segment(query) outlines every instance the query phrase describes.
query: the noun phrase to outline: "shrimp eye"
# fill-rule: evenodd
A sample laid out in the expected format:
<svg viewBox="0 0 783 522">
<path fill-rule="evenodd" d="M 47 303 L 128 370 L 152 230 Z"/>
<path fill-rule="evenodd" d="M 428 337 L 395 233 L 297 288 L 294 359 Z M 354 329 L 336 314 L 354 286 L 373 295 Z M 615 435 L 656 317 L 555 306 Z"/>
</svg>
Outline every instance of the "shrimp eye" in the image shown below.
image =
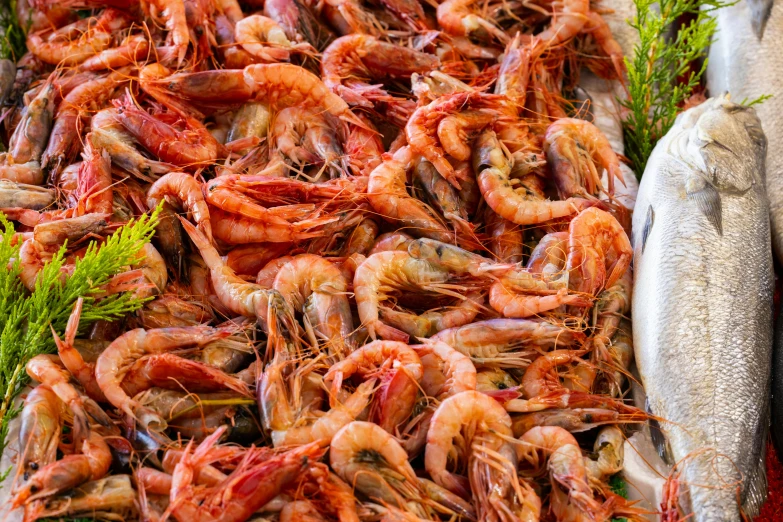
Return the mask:
<svg viewBox="0 0 783 522">
<path fill-rule="evenodd" d="M 504 383 L 497 383 L 497 385 L 498 389 L 504 390 L 502 389 L 506 389 L 509 387 Z"/>
<path fill-rule="evenodd" d="M 29 467 L 33 470 L 38 470 L 39 468 L 39 466 L 37 462 L 31 462 L 29 465 Z"/>
<path fill-rule="evenodd" d="M 34 485 L 30 485 L 30 492 L 34 494 L 35 493 L 39 491 L 39 490 L 38 486 Z"/>
</svg>

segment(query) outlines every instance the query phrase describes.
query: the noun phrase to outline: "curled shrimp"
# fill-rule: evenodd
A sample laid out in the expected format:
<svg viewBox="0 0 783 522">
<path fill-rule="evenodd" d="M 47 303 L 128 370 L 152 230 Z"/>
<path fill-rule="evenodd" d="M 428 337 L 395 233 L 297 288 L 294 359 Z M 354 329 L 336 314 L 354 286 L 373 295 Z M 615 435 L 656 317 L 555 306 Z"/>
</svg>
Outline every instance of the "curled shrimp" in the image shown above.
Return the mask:
<svg viewBox="0 0 783 522">
<path fill-rule="evenodd" d="M 568 258 L 566 266 L 569 272 L 569 286 L 573 289 L 595 295 L 603 288 L 611 288 L 625 273 L 629 268 L 633 251 L 628 237 L 624 229 L 611 214 L 596 208 L 592 208 L 583 211 L 570 222 L 569 229 Z"/>
<path fill-rule="evenodd" d="M 552 6 L 552 24 L 536 36 L 539 39 L 548 47 L 555 47 L 571 39 L 577 35 L 587 22 L 590 5 L 588 0 L 555 0 L 551 2 Z"/>
<path fill-rule="evenodd" d="M 435 335 L 430 339 L 443 342 L 470 358 L 476 365 L 494 367 L 527 367 L 530 361 L 529 357 L 541 350 L 548 350 L 554 347 L 563 347 L 582 342 L 586 337 L 580 332 L 547 322 L 522 319 L 490 319 L 443 331 Z"/>
<path fill-rule="evenodd" d="M 356 350 L 343 360 L 332 365 L 324 378 L 325 383 L 332 383 L 333 396 L 339 391 L 344 380 L 355 374 L 366 376 L 383 375 L 381 387 L 376 393 L 372 416 L 381 427 L 390 433 L 394 433 L 396 428 L 411 415 L 418 390 L 418 382 L 422 376 L 421 362 L 415 351 L 406 344 L 394 341 L 374 341 Z"/>
<path fill-rule="evenodd" d="M 473 162 L 481 192 L 488 206 L 501 217 L 519 225 L 528 225 L 537 224 L 557 218 L 569 216 L 590 205 L 586 200 L 578 198 L 556 201 L 541 200 L 537 195 L 523 192 L 513 187 L 510 176 L 513 165 L 509 153 L 502 145 L 493 131 L 487 130 L 478 137 L 474 145 Z"/>
<path fill-rule="evenodd" d="M 139 329 L 132 330 L 117 338 L 98 358 L 95 369 L 95 378 L 108 401 L 131 417 L 137 419 L 142 426 L 157 431 L 164 431 L 167 422 L 156 413 L 130 397 L 122 387 L 122 381 L 134 362 L 145 355 L 158 354 L 184 347 L 200 346 L 229 335 L 228 331 L 202 326 L 185 328 L 170 328 L 149 330 Z"/>
<path fill-rule="evenodd" d="M 464 498 L 470 494 L 467 478 L 447 470 L 450 456 L 458 455 L 462 457 L 463 467 L 473 454 L 489 450 L 508 459 L 512 464 L 516 461 L 513 448 L 501 438 L 511 436 L 511 419 L 499 403 L 485 394 L 474 391 L 465 391 L 447 398 L 438 407 L 433 416 L 427 435 L 427 444 L 425 452 L 425 467 L 435 483 Z M 455 439 L 459 440 L 461 446 L 455 447 Z M 474 495 L 480 493 L 474 490 Z"/>
<path fill-rule="evenodd" d="M 291 52 L 304 53 L 314 53 L 315 49 L 308 43 L 300 42 L 295 44 L 289 40 L 283 28 L 270 18 L 260 15 L 250 15 L 236 22 L 234 35 L 235 41 L 250 54 L 264 62 L 273 62 L 289 61 Z"/>
<path fill-rule="evenodd" d="M 421 201 L 410 196 L 405 188 L 406 174 L 407 170 L 412 166 L 414 158 L 412 150 L 408 147 L 402 147 L 390 157 L 387 156 L 381 164 L 370 173 L 368 188 L 368 199 L 375 210 L 385 219 L 390 222 L 412 228 L 415 233 L 443 241 L 448 242 L 451 236 L 448 230 Z"/>
<path fill-rule="evenodd" d="M 544 150 L 561 198 L 566 199 L 574 196 L 588 198 L 597 195 L 599 190 L 604 190 L 611 196 L 614 192 L 614 178 L 624 182 L 619 159 L 604 134 L 589 121 L 570 118 L 562 118 L 551 124 L 547 129 L 544 139 Z M 608 171 L 608 187 L 604 189 L 601 182 L 601 171 L 598 170 L 598 166 Z"/>
<path fill-rule="evenodd" d="M 211 241 L 212 237 L 212 230 L 209 209 L 203 195 L 200 183 L 188 174 L 180 172 L 170 172 L 159 179 L 147 190 L 147 203 L 150 208 L 155 208 L 161 200 L 167 197 L 172 199 L 180 204 L 188 214 L 196 223 L 199 230 Z"/>
<path fill-rule="evenodd" d="M 382 322 L 380 318 L 380 303 L 387 298 L 387 291 L 396 288 L 411 287 L 437 291 L 439 285 L 448 281 L 448 272 L 434 266 L 428 261 L 415 259 L 406 252 L 390 251 L 371 255 L 357 268 L 354 278 L 354 288 L 359 315 L 362 324 L 367 327 L 371 337 L 379 336 L 388 340 L 407 341 L 408 335 Z"/>
<path fill-rule="evenodd" d="M 441 401 L 464 391 L 477 390 L 477 375 L 476 368 L 470 358 L 444 342 L 430 340 L 424 344 L 412 347 L 420 355 L 422 364 L 427 366 L 430 380 L 425 382 L 427 375 L 423 375 L 421 382 L 424 393 Z"/>
<path fill-rule="evenodd" d="M 548 467 L 552 488 L 551 506 L 558 519 L 575 519 L 586 516 L 594 520 L 604 520 L 609 518 L 612 512 L 594 498 L 590 487 L 582 453 L 575 438 L 564 429 L 557 427 L 535 427 L 522 435 L 517 451 L 520 459 L 538 467 L 548 460 Z"/>
<path fill-rule="evenodd" d="M 415 73 L 427 72 L 440 66 L 437 57 L 403 46 L 381 41 L 373 36 L 361 34 L 350 34 L 337 39 L 326 48 L 321 61 L 321 72 L 325 85 L 352 105 L 372 107 L 376 101 L 391 101 L 395 100 L 381 86 L 367 84 L 363 79 L 372 78 L 406 78 Z"/>
<path fill-rule="evenodd" d="M 353 335 L 353 320 L 347 295 L 348 283 L 335 265 L 320 256 L 309 254 L 302 254 L 293 258 L 279 269 L 274 281 L 274 289 L 282 295 L 293 309 L 303 311 L 315 330 L 325 339 L 330 353 L 338 357 L 348 353 L 354 348 Z"/>
</svg>

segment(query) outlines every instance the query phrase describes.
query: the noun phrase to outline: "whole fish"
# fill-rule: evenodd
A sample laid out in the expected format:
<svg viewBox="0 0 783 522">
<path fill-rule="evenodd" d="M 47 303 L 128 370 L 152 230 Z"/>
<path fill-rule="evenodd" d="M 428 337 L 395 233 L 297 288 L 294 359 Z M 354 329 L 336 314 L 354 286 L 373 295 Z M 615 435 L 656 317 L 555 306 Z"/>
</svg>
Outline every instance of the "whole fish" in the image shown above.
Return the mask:
<svg viewBox="0 0 783 522">
<path fill-rule="evenodd" d="M 767 428 L 772 329 L 773 275 L 767 200 L 764 187 L 766 142 L 756 111 L 719 96 L 681 114 L 668 134 L 658 143 L 649 160 L 641 182 L 633 222 L 635 284 L 632 313 L 636 360 L 649 408 L 661 427 L 652 431 L 660 453 L 669 464 L 678 464 L 681 508 L 696 522 L 740 522 L 739 497 L 745 514 L 756 515 L 767 494 L 763 457 Z"/>
<path fill-rule="evenodd" d="M 713 15 L 717 22 L 717 32 L 710 48 L 707 70 L 707 85 L 711 95 L 715 97 L 728 91 L 735 102 L 754 100 L 765 94 L 774 96 L 755 107 L 768 141 L 767 176 L 767 191 L 770 202 L 772 229 L 773 251 L 777 259 L 783 263 L 783 95 L 778 91 L 783 81 L 783 2 L 769 2 L 743 0 L 734 5 L 716 10 Z M 757 38 L 752 29 L 755 22 L 753 5 L 770 3 L 771 9 L 763 39 Z"/>
</svg>

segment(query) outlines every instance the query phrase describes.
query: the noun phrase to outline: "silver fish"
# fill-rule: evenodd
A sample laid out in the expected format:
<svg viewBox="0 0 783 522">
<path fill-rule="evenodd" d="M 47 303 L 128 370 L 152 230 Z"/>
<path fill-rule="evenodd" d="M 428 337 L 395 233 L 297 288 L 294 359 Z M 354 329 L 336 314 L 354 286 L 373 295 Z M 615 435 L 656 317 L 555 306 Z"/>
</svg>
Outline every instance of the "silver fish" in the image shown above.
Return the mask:
<svg viewBox="0 0 783 522">
<path fill-rule="evenodd" d="M 668 134 L 655 146 L 640 185 L 633 225 L 635 282 L 632 309 L 635 356 L 650 411 L 660 420 L 661 430 L 653 430 L 659 451 L 670 464 L 677 463 L 680 474 L 681 504 L 694 522 L 740 522 L 739 492 L 745 513 L 755 516 L 767 495 L 763 462 L 767 428 L 772 329 L 772 301 L 773 279 L 767 199 L 764 188 L 766 140 L 754 110 L 721 98 L 713 98 L 681 114 Z"/>
<path fill-rule="evenodd" d="M 783 95 L 778 91 L 783 81 L 783 3 L 777 2 L 772 8 L 764 38 L 760 40 L 754 35 L 751 29 L 754 17 L 751 2 L 743 0 L 734 5 L 714 11 L 718 31 L 710 48 L 707 72 L 707 85 L 713 97 L 728 92 L 735 101 L 753 100 L 766 93 L 774 96 L 755 107 L 767 137 L 769 153 L 767 160 L 767 191 L 770 202 L 772 227 L 773 251 L 777 259 L 783 263 Z"/>
</svg>

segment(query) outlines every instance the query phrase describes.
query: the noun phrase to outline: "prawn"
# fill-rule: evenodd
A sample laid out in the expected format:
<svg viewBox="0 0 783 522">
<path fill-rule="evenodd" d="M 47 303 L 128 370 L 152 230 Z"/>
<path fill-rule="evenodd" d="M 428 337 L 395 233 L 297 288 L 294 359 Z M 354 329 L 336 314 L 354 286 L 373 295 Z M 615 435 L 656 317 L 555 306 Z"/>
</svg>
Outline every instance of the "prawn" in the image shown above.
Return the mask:
<svg viewBox="0 0 783 522">
<path fill-rule="evenodd" d="M 610 288 L 618 282 L 629 268 L 633 253 L 630 241 L 624 229 L 611 214 L 596 208 L 592 208 L 583 211 L 570 222 L 569 230 L 568 254 L 566 268 L 569 273 L 569 285 L 572 289 L 592 295 L 597 295 L 602 288 Z"/>
<path fill-rule="evenodd" d="M 19 433 L 19 442 L 20 454 L 18 464 L 23 481 L 27 481 L 34 473 L 55 461 L 61 432 L 61 418 L 65 406 L 49 386 L 42 384 L 35 387 L 26 397 L 21 414 L 21 423 Z"/>
<path fill-rule="evenodd" d="M 30 185 L 9 180 L 4 179 L 0 179 L 0 209 L 13 208 L 18 208 L 39 211 L 43 210 L 54 203 L 56 198 L 54 190 L 34 185 Z"/>
<path fill-rule="evenodd" d="M 470 291 L 455 305 L 432 310 L 419 314 L 412 313 L 386 308 L 380 308 L 380 316 L 384 322 L 416 338 L 423 338 L 430 337 L 445 329 L 461 326 L 474 320 L 484 306 L 484 298 L 479 291 Z"/>
<path fill-rule="evenodd" d="M 88 71 L 115 70 L 130 65 L 145 61 L 150 52 L 150 47 L 149 42 L 144 35 L 130 35 L 116 47 L 106 49 L 95 55 L 88 58 L 81 63 L 78 68 L 81 71 Z"/>
<path fill-rule="evenodd" d="M 149 330 L 139 329 L 132 330 L 122 335 L 110 344 L 97 360 L 95 368 L 95 378 L 106 398 L 110 403 L 138 421 L 146 430 L 147 426 L 154 431 L 164 431 L 167 422 L 156 413 L 130 397 L 122 387 L 122 382 L 133 363 L 145 355 L 158 354 L 185 347 L 202 346 L 217 339 L 228 337 L 230 332 L 203 326 L 182 328 L 169 328 Z"/>
<path fill-rule="evenodd" d="M 110 156 L 106 151 L 95 149 L 88 139 L 82 154 L 84 160 L 81 164 L 77 176 L 77 188 L 74 195 L 77 199 L 76 215 L 102 214 L 112 215 L 114 198 L 113 198 Z"/>
<path fill-rule="evenodd" d="M 434 215 L 429 208 L 420 201 L 410 196 L 407 191 L 405 186 L 407 170 L 412 166 L 414 159 L 413 151 L 407 146 L 401 148 L 391 156 L 386 156 L 381 164 L 370 173 L 367 191 L 368 199 L 373 208 L 386 220 L 392 223 L 412 228 L 416 233 L 446 242 L 450 241 L 451 235 L 447 228 Z"/>
<path fill-rule="evenodd" d="M 473 7 L 477 0 L 446 0 L 438 5 L 436 13 L 438 24 L 446 33 L 459 37 L 478 36 L 487 35 L 495 38 L 505 45 L 509 39 L 508 35 L 490 21 L 474 13 Z"/>
<path fill-rule="evenodd" d="M 197 228 L 205 235 L 208 240 L 212 241 L 212 229 L 209 210 L 203 194 L 200 183 L 187 173 L 179 172 L 172 172 L 159 178 L 147 191 L 147 205 L 151 208 L 157 207 L 160 201 L 165 198 L 170 198 L 180 203 L 192 219 L 196 222 Z"/>
<path fill-rule="evenodd" d="M 418 383 L 422 376 L 422 364 L 416 352 L 406 344 L 394 341 L 374 341 L 354 351 L 343 360 L 332 365 L 324 378 L 324 383 L 332 385 L 332 395 L 336 396 L 345 380 L 355 374 L 363 376 L 373 376 L 382 375 L 382 383 L 376 394 L 371 414 L 377 423 L 389 433 L 394 433 L 397 427 L 408 418 L 413 410 L 418 390 Z"/>
<path fill-rule="evenodd" d="M 250 15 L 236 22 L 234 32 L 235 41 L 250 54 L 264 62 L 275 63 L 273 62 L 289 61 L 291 53 L 315 53 L 315 49 L 308 43 L 304 42 L 293 43 L 288 38 L 283 28 L 272 19 L 261 15 Z"/>
<path fill-rule="evenodd" d="M 528 358 L 538 352 L 556 347 L 578 344 L 584 341 L 585 337 L 583 333 L 558 325 L 544 321 L 537 321 L 525 319 L 490 319 L 442 331 L 430 339 L 443 342 L 471 359 L 476 365 L 494 367 L 527 367 L 530 362 Z"/>
<path fill-rule="evenodd" d="M 317 333 L 325 338 L 330 354 L 340 358 L 354 349 L 353 334 L 353 320 L 347 295 L 348 283 L 334 264 L 319 256 L 311 254 L 300 254 L 281 267 L 275 278 L 273 288 L 280 293 L 292 309 L 303 311 Z"/>
<path fill-rule="evenodd" d="M 501 144 L 494 131 L 486 130 L 476 140 L 474 146 L 473 163 L 481 193 L 490 208 L 501 217 L 519 225 L 532 225 L 558 218 L 569 216 L 591 205 L 587 200 L 579 198 L 570 198 L 560 201 L 541 200 L 537 194 L 527 191 L 523 193 L 513 187 L 510 176 L 513 165 L 509 153 Z"/>
<path fill-rule="evenodd" d="M 619 159 L 605 135 L 593 124 L 584 120 L 569 118 L 561 118 L 553 123 L 547 128 L 544 138 L 544 151 L 560 196 L 563 199 L 575 197 L 590 198 L 596 196 L 599 190 L 605 190 L 610 196 L 614 194 L 614 178 L 624 183 Z M 608 177 L 607 189 L 603 188 L 601 181 L 601 171 L 597 170 L 599 166 L 607 171 Z"/>
<path fill-rule="evenodd" d="M 341 251 L 341 256 L 349 257 L 353 254 L 360 254 L 365 256 L 369 254 L 375 243 L 378 236 L 379 227 L 376 221 L 370 218 L 364 218 L 354 229 L 351 233 Z"/>
</svg>

